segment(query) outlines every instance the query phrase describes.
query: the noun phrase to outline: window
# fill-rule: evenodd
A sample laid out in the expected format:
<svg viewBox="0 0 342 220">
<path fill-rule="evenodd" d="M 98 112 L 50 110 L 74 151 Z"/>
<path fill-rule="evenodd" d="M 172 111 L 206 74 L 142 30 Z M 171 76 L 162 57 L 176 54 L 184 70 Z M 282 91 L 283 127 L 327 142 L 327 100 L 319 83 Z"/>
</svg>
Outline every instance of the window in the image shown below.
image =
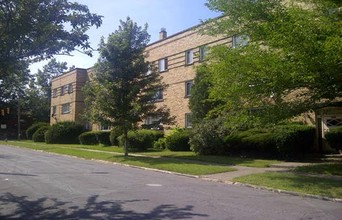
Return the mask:
<svg viewBox="0 0 342 220">
<path fill-rule="evenodd" d="M 329 127 L 334 127 L 341 126 L 342 124 L 342 118 L 330 118 L 332 119 L 327 119 L 326 121 L 326 125 Z"/>
<path fill-rule="evenodd" d="M 68 92 L 69 94 L 73 92 L 73 86 L 74 85 L 70 84 L 68 86 L 67 84 Z"/>
<path fill-rule="evenodd" d="M 191 93 L 191 88 L 193 84 L 193 81 L 186 81 L 185 84 L 185 97 L 189 97 Z"/>
<path fill-rule="evenodd" d="M 194 53 L 193 50 L 189 50 L 185 52 L 185 64 L 188 65 L 192 64 L 193 63 L 193 59 L 194 55 L 193 57 Z"/>
<path fill-rule="evenodd" d="M 208 49 L 207 46 L 201 46 L 199 49 L 199 61 L 202 62 L 204 61 L 206 56 L 207 56 Z"/>
<path fill-rule="evenodd" d="M 148 65 L 148 69 L 146 73 L 145 72 L 145 76 L 148 76 L 152 74 L 152 72 L 151 65 Z"/>
<path fill-rule="evenodd" d="M 55 106 L 53 106 L 51 112 L 51 117 L 54 117 L 56 115 L 57 111 L 57 107 Z"/>
<path fill-rule="evenodd" d="M 111 129 L 111 128 L 108 124 L 104 123 L 102 123 L 99 125 L 99 129 L 105 131 L 107 131 Z"/>
<path fill-rule="evenodd" d="M 160 121 L 161 117 L 157 116 L 148 116 L 145 120 L 144 124 L 146 125 L 150 125 L 158 123 Z"/>
<path fill-rule="evenodd" d="M 66 114 L 70 113 L 70 103 L 65 103 L 67 104 L 62 104 L 62 114 Z"/>
<path fill-rule="evenodd" d="M 52 90 L 52 97 L 57 97 L 57 88 L 56 88 Z"/>
<path fill-rule="evenodd" d="M 158 66 L 159 72 L 163 72 L 167 70 L 168 68 L 168 60 L 167 58 L 163 58 L 163 59 L 158 60 Z"/>
<path fill-rule="evenodd" d="M 192 127 L 191 118 L 191 113 L 186 113 L 185 116 L 185 128 L 191 128 Z"/>
<path fill-rule="evenodd" d="M 232 47 L 235 48 L 246 46 L 248 42 L 248 36 L 244 35 L 234 35 L 232 38 Z"/>
<path fill-rule="evenodd" d="M 152 99 L 154 101 L 159 101 L 163 100 L 163 89 L 161 88 L 159 89 L 158 89 Z"/>
</svg>

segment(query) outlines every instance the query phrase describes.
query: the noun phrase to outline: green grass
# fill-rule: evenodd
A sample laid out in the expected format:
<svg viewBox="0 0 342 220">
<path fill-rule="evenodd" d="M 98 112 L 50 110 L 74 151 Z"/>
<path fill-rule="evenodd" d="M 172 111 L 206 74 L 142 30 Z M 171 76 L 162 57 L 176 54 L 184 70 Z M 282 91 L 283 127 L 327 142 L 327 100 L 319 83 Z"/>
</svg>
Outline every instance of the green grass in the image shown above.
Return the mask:
<svg viewBox="0 0 342 220">
<path fill-rule="evenodd" d="M 250 167 L 262 168 L 271 166 L 272 164 L 276 164 L 281 162 L 282 161 L 274 160 L 259 159 L 249 158 L 231 157 L 225 156 L 209 156 L 197 155 L 193 152 L 175 152 L 164 150 L 166 151 L 156 152 L 148 152 L 140 153 L 144 155 L 154 156 L 158 156 L 170 158 L 175 158 L 185 160 L 192 160 L 205 162 L 209 163 L 213 163 L 231 165 L 236 165 Z"/>
<path fill-rule="evenodd" d="M 213 164 L 204 164 L 198 161 L 182 161 L 178 159 L 174 158 L 160 158 L 140 157 L 134 156 L 124 157 L 121 153 L 120 155 L 109 152 L 94 152 L 85 150 L 82 145 L 66 145 L 52 144 L 36 143 L 28 141 L 22 142 L 0 142 L 0 144 L 4 144 L 11 145 L 50 152 L 67 155 L 74 156 L 81 158 L 88 159 L 94 159 L 107 161 L 131 165 L 143 167 L 163 170 L 180 173 L 194 175 L 204 175 L 223 172 L 235 171 L 235 169 L 225 165 Z M 95 148 L 86 148 L 94 150 L 100 149 L 97 147 Z M 108 147 L 99 147 L 102 148 L 111 149 Z M 119 152 L 113 151 L 117 153 Z"/>
<path fill-rule="evenodd" d="M 342 176 L 342 163 L 328 163 L 330 164 L 325 164 L 311 165 L 298 167 L 293 170 L 296 172 L 306 173 L 313 174 L 320 174 L 331 175 L 335 175 Z"/>
<path fill-rule="evenodd" d="M 300 175 L 293 173 L 284 173 L 266 172 L 268 173 L 255 174 L 234 178 L 233 181 L 255 185 L 263 186 L 271 188 L 297 192 L 307 194 L 326 196 L 336 198 L 342 198 L 342 183 L 341 179 L 324 178 L 307 176 Z"/>
</svg>

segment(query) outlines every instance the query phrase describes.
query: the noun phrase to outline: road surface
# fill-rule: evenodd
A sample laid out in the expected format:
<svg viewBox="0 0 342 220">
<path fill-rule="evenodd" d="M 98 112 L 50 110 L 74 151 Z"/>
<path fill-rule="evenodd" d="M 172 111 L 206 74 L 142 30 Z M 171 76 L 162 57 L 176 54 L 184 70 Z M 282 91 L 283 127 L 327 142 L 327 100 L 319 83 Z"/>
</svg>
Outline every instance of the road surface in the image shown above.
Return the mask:
<svg viewBox="0 0 342 220">
<path fill-rule="evenodd" d="M 340 203 L 275 193 L 241 186 L 218 183 L 182 176 L 94 161 L 84 160 L 71 157 L 0 145 L 0 219 L 147 219 L 247 219 L 325 219 L 342 219 L 342 204 Z"/>
</svg>

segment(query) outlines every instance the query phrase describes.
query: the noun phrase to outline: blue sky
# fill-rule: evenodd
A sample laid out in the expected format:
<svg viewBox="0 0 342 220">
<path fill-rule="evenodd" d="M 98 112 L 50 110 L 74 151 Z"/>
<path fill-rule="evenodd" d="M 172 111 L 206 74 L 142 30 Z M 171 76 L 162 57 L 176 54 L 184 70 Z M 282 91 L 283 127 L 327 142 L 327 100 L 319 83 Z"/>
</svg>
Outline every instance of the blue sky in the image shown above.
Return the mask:
<svg viewBox="0 0 342 220">
<path fill-rule="evenodd" d="M 148 31 L 151 36 L 151 42 L 158 40 L 160 28 L 166 28 L 168 35 L 171 35 L 196 25 L 202 20 L 219 16 L 219 14 L 211 11 L 205 6 L 206 0 L 69 0 L 71 1 L 75 1 L 81 4 L 87 5 L 90 11 L 103 16 L 103 23 L 101 27 L 97 29 L 95 28 L 90 29 L 88 33 L 91 45 L 94 49 L 97 49 L 101 36 L 106 37 L 117 29 L 119 24 L 119 20 L 125 20 L 127 16 L 128 16 L 139 25 L 142 26 L 146 23 L 148 24 Z M 74 65 L 79 68 L 87 68 L 92 67 L 97 60 L 98 54 L 94 53 L 92 58 L 74 51 L 73 56 L 56 56 L 57 61 L 66 61 L 69 67 L 70 66 Z M 30 65 L 31 73 L 36 73 L 38 68 L 40 68 L 49 61 L 45 61 Z"/>
</svg>

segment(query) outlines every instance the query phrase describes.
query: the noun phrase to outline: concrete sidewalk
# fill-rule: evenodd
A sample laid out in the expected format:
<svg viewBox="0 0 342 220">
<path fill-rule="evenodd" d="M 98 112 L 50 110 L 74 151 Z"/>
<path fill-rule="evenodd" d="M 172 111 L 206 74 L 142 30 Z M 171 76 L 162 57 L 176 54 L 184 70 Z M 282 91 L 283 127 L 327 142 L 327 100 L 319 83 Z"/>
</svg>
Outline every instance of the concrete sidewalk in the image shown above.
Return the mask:
<svg viewBox="0 0 342 220">
<path fill-rule="evenodd" d="M 311 163 L 307 163 L 287 162 L 271 165 L 271 167 L 266 168 L 244 167 L 246 166 L 233 166 L 231 167 L 237 169 L 236 171 L 206 175 L 201 176 L 200 178 L 207 179 L 214 181 L 223 182 L 232 182 L 233 179 L 237 177 L 253 174 L 257 173 L 272 172 L 285 172 L 299 166 L 303 166 L 313 164 Z"/>
</svg>

